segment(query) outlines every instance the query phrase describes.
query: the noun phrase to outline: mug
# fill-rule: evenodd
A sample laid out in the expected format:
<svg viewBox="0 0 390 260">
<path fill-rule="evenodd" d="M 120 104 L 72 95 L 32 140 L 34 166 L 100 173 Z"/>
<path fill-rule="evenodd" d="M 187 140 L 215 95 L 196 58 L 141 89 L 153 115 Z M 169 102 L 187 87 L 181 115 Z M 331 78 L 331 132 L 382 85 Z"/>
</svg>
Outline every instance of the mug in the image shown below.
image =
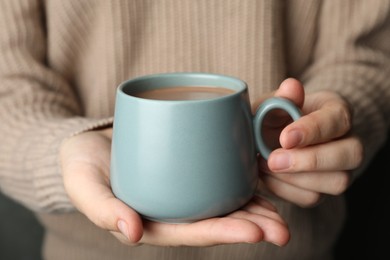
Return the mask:
<svg viewBox="0 0 390 260">
<path fill-rule="evenodd" d="M 253 197 L 256 190 L 258 179 L 257 152 L 267 159 L 271 151 L 267 146 L 261 133 L 263 119 L 268 112 L 274 109 L 284 109 L 295 121 L 301 116 L 300 111 L 290 100 L 279 98 L 270 98 L 261 104 L 254 115 L 252 115 L 246 82 L 234 77 L 218 74 L 182 72 L 147 75 L 122 82 L 117 88 L 113 128 L 110 181 L 114 195 L 139 213 L 144 218 L 155 221 L 171 223 L 188 223 L 203 219 L 225 215 L 238 209 L 244 205 Z"/>
</svg>

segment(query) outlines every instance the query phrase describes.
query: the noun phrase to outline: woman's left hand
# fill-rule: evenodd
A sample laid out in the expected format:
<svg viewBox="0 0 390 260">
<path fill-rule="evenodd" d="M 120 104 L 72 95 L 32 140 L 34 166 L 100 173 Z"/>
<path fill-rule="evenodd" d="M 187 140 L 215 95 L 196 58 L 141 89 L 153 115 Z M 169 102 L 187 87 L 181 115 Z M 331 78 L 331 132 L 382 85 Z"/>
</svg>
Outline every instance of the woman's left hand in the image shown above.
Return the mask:
<svg viewBox="0 0 390 260">
<path fill-rule="evenodd" d="M 351 133 L 351 109 L 345 99 L 335 92 L 323 91 L 305 95 L 302 84 L 297 80 L 290 78 L 284 81 L 274 95 L 289 99 L 302 108 L 303 116 L 298 120 L 288 125 L 279 132 L 274 133 L 269 136 L 280 135 L 279 141 L 282 148 L 275 149 L 270 155 L 267 162 L 263 158 L 259 159 L 260 177 L 271 192 L 283 199 L 303 207 L 311 207 L 319 203 L 324 195 L 337 195 L 343 193 L 350 184 L 351 171 L 361 164 L 363 157 L 363 146 L 361 141 Z M 275 120 L 273 128 L 280 127 Z M 272 123 L 268 125 L 272 128 Z"/>
</svg>

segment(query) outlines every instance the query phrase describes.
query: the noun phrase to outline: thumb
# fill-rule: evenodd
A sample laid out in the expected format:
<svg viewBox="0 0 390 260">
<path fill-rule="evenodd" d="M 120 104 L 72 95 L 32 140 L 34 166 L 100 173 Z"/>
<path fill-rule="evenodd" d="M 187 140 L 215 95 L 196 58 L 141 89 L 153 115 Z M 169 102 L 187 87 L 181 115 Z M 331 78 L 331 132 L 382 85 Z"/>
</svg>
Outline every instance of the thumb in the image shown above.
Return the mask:
<svg viewBox="0 0 390 260">
<path fill-rule="evenodd" d="M 267 93 L 263 95 L 252 103 L 252 112 L 255 113 L 255 112 L 261 103 L 265 101 L 265 100 L 274 96 L 277 97 L 282 97 L 288 99 L 293 102 L 299 107 L 302 107 L 304 102 L 304 95 L 305 95 L 303 86 L 299 80 L 292 78 L 287 78 L 282 82 L 277 90 L 272 92 Z"/>
<path fill-rule="evenodd" d="M 302 108 L 304 103 L 305 95 L 304 89 L 302 83 L 296 79 L 292 78 L 288 78 L 282 82 L 279 88 L 275 93 L 275 96 L 280 97 L 286 98 L 295 103 L 298 107 Z M 297 130 L 292 131 L 297 123 L 293 122 L 288 126 L 281 132 L 279 137 L 281 146 L 287 149 L 295 147 L 300 141 L 301 137 L 301 133 Z"/>
<path fill-rule="evenodd" d="M 143 223 L 141 218 L 138 213 L 114 196 L 108 183 L 104 178 L 104 174 L 95 168 L 84 164 L 80 167 L 77 163 L 64 167 L 64 183 L 68 194 L 72 202 L 78 210 L 82 213 L 92 222 L 100 228 L 110 231 L 122 233 L 126 238 L 130 244 L 137 243 L 141 238 L 143 234 Z"/>
<path fill-rule="evenodd" d="M 140 241 L 143 235 L 143 223 L 141 218 L 136 212 L 121 201 L 113 197 L 99 203 L 98 208 L 88 210 L 88 218 L 95 224 L 99 227 L 106 230 L 110 231 L 114 234 L 119 232 L 125 239 L 123 242 L 127 244 L 135 244 Z"/>
<path fill-rule="evenodd" d="M 305 95 L 303 86 L 301 82 L 296 79 L 292 78 L 286 78 L 281 84 L 274 94 L 274 96 L 278 97 L 282 97 L 288 99 L 293 102 L 299 107 L 303 107 L 304 99 Z"/>
</svg>

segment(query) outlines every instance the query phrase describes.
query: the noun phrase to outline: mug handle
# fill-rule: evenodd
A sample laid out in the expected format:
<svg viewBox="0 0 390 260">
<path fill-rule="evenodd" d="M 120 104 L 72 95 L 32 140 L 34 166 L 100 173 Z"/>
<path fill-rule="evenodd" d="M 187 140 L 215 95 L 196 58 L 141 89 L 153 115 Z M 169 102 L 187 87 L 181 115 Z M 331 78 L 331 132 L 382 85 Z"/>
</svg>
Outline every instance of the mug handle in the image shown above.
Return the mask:
<svg viewBox="0 0 390 260">
<path fill-rule="evenodd" d="M 294 103 L 287 99 L 277 97 L 273 97 L 268 99 L 261 103 L 257 110 L 253 120 L 255 141 L 257 149 L 263 157 L 263 158 L 267 159 L 272 151 L 265 143 L 261 132 L 262 128 L 262 124 L 265 117 L 268 112 L 274 109 L 281 109 L 287 112 L 291 116 L 294 121 L 298 120 L 301 116 L 301 113 L 298 107 Z"/>
</svg>

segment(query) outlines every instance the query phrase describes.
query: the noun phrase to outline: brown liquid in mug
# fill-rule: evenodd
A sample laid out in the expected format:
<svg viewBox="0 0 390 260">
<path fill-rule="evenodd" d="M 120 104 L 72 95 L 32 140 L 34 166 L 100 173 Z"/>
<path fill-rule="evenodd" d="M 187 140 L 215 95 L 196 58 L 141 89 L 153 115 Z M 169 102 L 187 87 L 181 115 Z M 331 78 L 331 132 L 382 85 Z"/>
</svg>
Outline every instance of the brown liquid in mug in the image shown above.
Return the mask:
<svg viewBox="0 0 390 260">
<path fill-rule="evenodd" d="M 169 87 L 144 91 L 132 94 L 133 96 L 147 99 L 164 100 L 203 100 L 216 98 L 226 96 L 235 92 L 235 91 L 227 88 L 219 87 L 194 86 L 178 86 L 176 87 Z"/>
</svg>

